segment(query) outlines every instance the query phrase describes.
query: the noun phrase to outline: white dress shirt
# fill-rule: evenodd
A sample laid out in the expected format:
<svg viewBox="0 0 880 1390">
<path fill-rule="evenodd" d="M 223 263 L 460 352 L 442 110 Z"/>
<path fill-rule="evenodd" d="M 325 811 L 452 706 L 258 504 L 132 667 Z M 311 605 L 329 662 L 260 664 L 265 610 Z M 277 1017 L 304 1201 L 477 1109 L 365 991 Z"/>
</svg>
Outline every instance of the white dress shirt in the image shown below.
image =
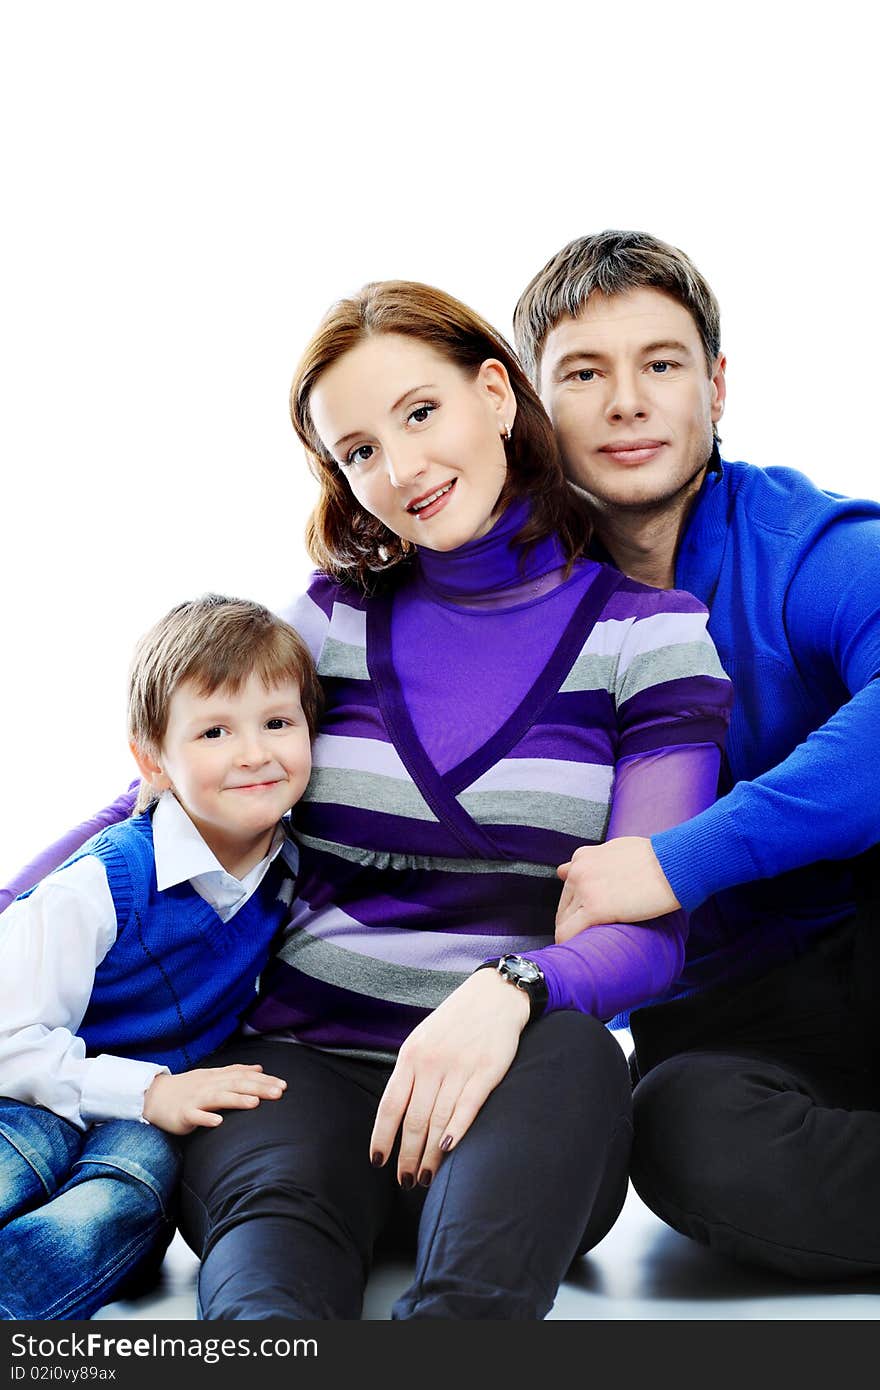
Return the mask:
<svg viewBox="0 0 880 1390">
<path fill-rule="evenodd" d="M 117 918 L 104 867 L 99 859 L 89 855 L 45 878 L 28 898 L 12 903 L 0 917 L 0 1095 L 47 1107 L 83 1130 L 93 1122 L 116 1118 L 143 1119 L 144 1095 L 154 1076 L 168 1067 L 104 1054 L 87 1059 L 84 1041 L 76 1035 L 89 1003 L 98 966 L 116 941 Z M 297 849 L 278 826 L 268 854 L 240 881 L 224 870 L 174 795 L 164 793 L 153 815 L 153 839 L 158 890 L 162 891 L 187 880 L 227 923 L 256 891 L 274 858 L 282 851 L 295 873 Z"/>
</svg>

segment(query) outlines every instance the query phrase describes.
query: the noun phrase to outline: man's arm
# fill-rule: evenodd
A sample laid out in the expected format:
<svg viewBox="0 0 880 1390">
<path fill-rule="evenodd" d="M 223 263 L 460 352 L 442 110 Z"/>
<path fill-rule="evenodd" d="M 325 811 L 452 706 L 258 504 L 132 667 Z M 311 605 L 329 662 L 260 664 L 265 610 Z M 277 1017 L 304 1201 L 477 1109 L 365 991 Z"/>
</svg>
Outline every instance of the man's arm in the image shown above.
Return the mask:
<svg viewBox="0 0 880 1390">
<path fill-rule="evenodd" d="M 782 763 L 753 781 L 738 783 L 728 795 L 687 823 L 651 837 L 649 844 L 677 902 L 691 911 L 714 893 L 738 884 L 774 876 L 819 860 L 853 857 L 880 841 L 880 680 L 873 680 L 791 753 Z M 628 863 L 618 863 L 618 872 L 642 874 L 650 860 L 641 850 Z M 657 910 L 652 901 L 641 906 Z"/>
<path fill-rule="evenodd" d="M 820 537 L 801 563 L 788 591 L 785 618 L 791 652 L 806 686 L 835 684 L 851 697 L 782 761 L 752 781 L 739 781 L 729 794 L 685 823 L 657 834 L 590 848 L 578 870 L 589 909 L 582 926 L 603 922 L 642 920 L 681 906 L 690 911 L 717 892 L 754 880 L 773 877 L 820 860 L 852 858 L 880 841 L 880 679 L 880 527 L 875 520 L 860 520 L 857 524 L 833 526 Z"/>
<path fill-rule="evenodd" d="M 720 890 L 756 879 L 772 877 L 823 859 L 845 859 L 859 854 L 880 840 L 880 683 L 875 678 L 880 670 L 880 523 L 870 518 L 831 525 L 802 558 L 787 591 L 784 616 L 790 651 L 805 686 L 827 691 L 835 687 L 851 697 L 781 762 L 750 782 L 739 782 L 728 795 L 688 825 L 652 838 L 653 850 L 677 898 L 690 909 Z"/>
</svg>

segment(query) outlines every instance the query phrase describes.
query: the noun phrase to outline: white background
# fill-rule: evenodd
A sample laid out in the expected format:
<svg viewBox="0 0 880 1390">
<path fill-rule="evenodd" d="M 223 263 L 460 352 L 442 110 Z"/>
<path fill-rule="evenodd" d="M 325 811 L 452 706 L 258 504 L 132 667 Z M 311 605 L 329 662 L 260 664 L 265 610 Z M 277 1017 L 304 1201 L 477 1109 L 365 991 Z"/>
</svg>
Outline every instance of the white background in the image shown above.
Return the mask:
<svg viewBox="0 0 880 1390">
<path fill-rule="evenodd" d="M 283 604 L 300 588 L 309 568 L 301 539 L 313 492 L 287 416 L 287 389 L 299 352 L 328 303 L 372 278 L 407 277 L 432 282 L 471 303 L 508 335 L 514 299 L 537 268 L 570 237 L 610 226 L 647 229 L 687 249 L 720 295 L 731 392 L 723 429 L 725 456 L 796 466 L 833 490 L 878 496 L 875 366 L 878 352 L 876 54 L 867 5 L 766 3 L 535 4 L 524 20 L 513 3 L 230 3 L 226 0 L 80 1 L 4 4 L 0 32 L 2 302 L 0 306 L 2 557 L 0 880 L 62 830 L 113 797 L 133 774 L 124 734 L 124 676 L 135 637 L 172 604 L 209 588 Z"/>
</svg>

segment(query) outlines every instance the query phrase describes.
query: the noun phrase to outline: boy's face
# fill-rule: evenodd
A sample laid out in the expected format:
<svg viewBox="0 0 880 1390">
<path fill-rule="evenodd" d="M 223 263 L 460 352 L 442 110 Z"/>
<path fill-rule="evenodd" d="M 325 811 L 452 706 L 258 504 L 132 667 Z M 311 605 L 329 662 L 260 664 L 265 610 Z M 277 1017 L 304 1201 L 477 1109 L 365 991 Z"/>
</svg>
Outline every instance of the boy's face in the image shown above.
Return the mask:
<svg viewBox="0 0 880 1390">
<path fill-rule="evenodd" d="M 568 477 L 590 495 L 599 509 L 661 510 L 695 486 L 712 451 L 713 425 L 720 418 L 725 400 L 724 357 L 717 358 L 710 376 L 696 323 L 687 309 L 662 291 L 645 288 L 614 296 L 592 295 L 576 318 L 566 317 L 549 332 L 542 355 L 540 395 L 552 420 Z"/>
<path fill-rule="evenodd" d="M 168 725 L 160 753 L 148 776 L 155 790 L 171 789 L 223 866 L 240 878 L 267 853 L 277 821 L 301 798 L 311 772 L 310 736 L 297 682 L 289 681 L 267 688 L 255 673 L 234 695 L 222 688 L 205 697 L 191 682 L 177 687 L 171 699 Z"/>
</svg>

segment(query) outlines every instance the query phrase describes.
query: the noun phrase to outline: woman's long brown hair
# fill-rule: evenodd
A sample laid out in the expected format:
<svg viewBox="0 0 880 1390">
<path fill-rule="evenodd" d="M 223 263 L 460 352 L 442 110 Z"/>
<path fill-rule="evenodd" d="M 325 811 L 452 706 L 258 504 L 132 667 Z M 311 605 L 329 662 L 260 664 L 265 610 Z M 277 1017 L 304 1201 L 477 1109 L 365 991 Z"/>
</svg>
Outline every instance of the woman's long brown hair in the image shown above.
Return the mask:
<svg viewBox="0 0 880 1390">
<path fill-rule="evenodd" d="M 557 534 L 570 565 L 590 541 L 591 519 L 586 501 L 566 483 L 552 425 L 510 345 L 484 320 L 465 305 L 436 288 L 415 282 L 388 281 L 369 283 L 353 296 L 339 301 L 328 312 L 304 352 L 290 390 L 291 419 L 320 487 L 320 498 L 307 524 L 306 543 L 314 564 L 338 580 L 373 592 L 390 573 L 413 553 L 414 548 L 362 507 L 353 496 L 341 468 L 318 437 L 309 409 L 310 395 L 323 372 L 366 338 L 378 334 L 398 334 L 419 340 L 474 377 L 484 361 L 493 357 L 504 364 L 518 405 L 512 438 L 505 443 L 508 471 L 500 499 L 502 505 L 523 495 L 531 500 L 531 514 L 516 540 L 525 548 L 551 533 Z"/>
</svg>

